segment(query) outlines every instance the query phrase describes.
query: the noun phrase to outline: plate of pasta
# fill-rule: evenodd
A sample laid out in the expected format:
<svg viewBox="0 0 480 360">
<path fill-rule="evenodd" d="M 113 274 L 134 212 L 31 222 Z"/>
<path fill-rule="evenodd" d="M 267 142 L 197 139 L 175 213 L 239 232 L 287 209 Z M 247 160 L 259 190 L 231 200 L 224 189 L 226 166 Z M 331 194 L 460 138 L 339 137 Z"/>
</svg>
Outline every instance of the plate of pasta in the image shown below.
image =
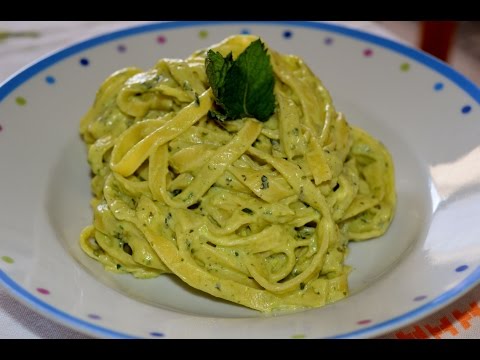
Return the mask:
<svg viewBox="0 0 480 360">
<path fill-rule="evenodd" d="M 480 249 L 475 211 L 480 197 L 479 122 L 480 89 L 453 69 L 418 50 L 374 35 L 327 23 L 291 22 L 170 22 L 143 25 L 99 36 L 71 46 L 42 59 L 10 78 L 0 88 L 0 150 L 2 185 L 0 189 L 0 283 L 25 304 L 56 321 L 96 337 L 129 338 L 351 338 L 380 336 L 428 315 L 458 298 L 480 281 Z"/>
</svg>

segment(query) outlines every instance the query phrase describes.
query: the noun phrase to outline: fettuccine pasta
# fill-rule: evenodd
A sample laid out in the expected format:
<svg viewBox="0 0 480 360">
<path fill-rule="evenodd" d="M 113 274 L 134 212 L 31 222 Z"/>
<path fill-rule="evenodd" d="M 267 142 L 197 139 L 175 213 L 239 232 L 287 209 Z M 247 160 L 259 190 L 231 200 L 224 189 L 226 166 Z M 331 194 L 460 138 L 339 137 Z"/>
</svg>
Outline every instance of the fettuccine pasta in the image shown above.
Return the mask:
<svg viewBox="0 0 480 360">
<path fill-rule="evenodd" d="M 92 107 L 81 121 L 80 132 L 88 148 L 88 159 L 93 175 L 92 182 L 94 221 L 81 232 L 80 245 L 87 254 L 113 273 L 129 273 L 138 278 L 150 278 L 171 272 L 190 286 L 217 297 L 264 312 L 319 307 L 347 296 L 349 267 L 344 264 L 348 242 L 365 240 L 383 235 L 392 221 L 396 200 L 392 158 L 384 146 L 365 132 L 348 124 L 343 114 L 336 111 L 328 92 L 302 59 L 293 55 L 283 55 L 268 49 L 275 77 L 274 91 L 276 102 L 275 112 L 265 123 L 249 117 L 233 121 L 213 120 L 210 115 L 214 100 L 205 71 L 206 50 L 199 50 L 186 59 L 162 59 L 148 72 L 132 67 L 114 72 L 101 86 Z M 211 47 L 225 56 L 232 51 L 234 59 L 257 37 L 240 35 L 230 37 Z"/>
</svg>

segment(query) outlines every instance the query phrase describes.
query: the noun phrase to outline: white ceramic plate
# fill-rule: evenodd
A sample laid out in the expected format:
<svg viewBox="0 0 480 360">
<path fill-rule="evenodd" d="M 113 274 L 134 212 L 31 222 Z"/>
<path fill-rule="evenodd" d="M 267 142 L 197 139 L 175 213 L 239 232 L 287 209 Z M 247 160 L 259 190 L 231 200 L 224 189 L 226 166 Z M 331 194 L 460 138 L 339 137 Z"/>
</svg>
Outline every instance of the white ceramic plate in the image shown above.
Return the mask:
<svg viewBox="0 0 480 360">
<path fill-rule="evenodd" d="M 447 66 L 422 53 L 394 42 L 361 32 L 329 24 L 238 22 L 234 23 L 167 23 L 142 26 L 108 34 L 80 43 L 40 60 L 8 80 L 0 90 L 0 281 L 12 294 L 37 311 L 65 325 L 98 337 L 217 338 L 267 337 L 280 338 L 303 337 L 372 337 L 396 329 L 440 309 L 473 287 L 480 280 L 480 229 L 478 225 L 480 205 L 480 91 L 475 85 Z M 104 271 L 100 264 L 87 257 L 79 248 L 78 237 L 82 228 L 91 222 L 89 176 L 85 149 L 78 133 L 79 120 L 92 103 L 96 91 L 104 78 L 115 70 L 128 65 L 151 67 L 160 57 L 186 57 L 192 52 L 240 32 L 259 34 L 274 49 L 302 56 L 331 92 L 337 108 L 345 113 L 349 122 L 365 129 L 385 143 L 392 153 L 396 168 L 398 206 L 395 218 L 387 234 L 380 239 L 352 245 L 348 262 L 354 269 L 350 277 L 351 297 L 326 307 L 277 317 L 264 316 L 254 311 L 208 297 L 166 275 L 152 280 L 136 280 L 128 275 L 116 275 Z"/>
</svg>

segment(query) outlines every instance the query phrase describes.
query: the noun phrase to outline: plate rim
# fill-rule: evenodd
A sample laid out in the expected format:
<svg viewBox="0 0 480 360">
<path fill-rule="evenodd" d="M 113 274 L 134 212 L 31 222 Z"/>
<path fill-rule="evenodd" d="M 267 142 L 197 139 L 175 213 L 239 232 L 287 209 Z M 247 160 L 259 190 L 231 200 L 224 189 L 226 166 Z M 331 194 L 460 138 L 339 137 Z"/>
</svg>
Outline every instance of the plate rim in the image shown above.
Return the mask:
<svg viewBox="0 0 480 360">
<path fill-rule="evenodd" d="M 361 30 L 348 27 L 343 25 L 323 22 L 295 21 L 173 21 L 169 22 L 157 22 L 132 26 L 94 36 L 53 51 L 25 66 L 10 76 L 0 84 L 0 103 L 18 87 L 43 70 L 57 63 L 66 58 L 88 49 L 123 38 L 154 31 L 200 26 L 212 26 L 242 24 L 298 27 L 325 31 L 342 35 L 367 42 L 405 56 L 418 62 L 448 79 L 465 92 L 480 105 L 480 88 L 462 74 L 445 63 L 422 51 L 407 45 Z M 391 332 L 414 321 L 423 318 L 448 305 L 469 291 L 480 282 L 480 265 L 454 287 L 421 306 L 390 319 L 364 328 L 335 335 L 327 338 L 348 338 L 377 336 Z M 36 297 L 0 269 L 0 284 L 14 297 L 35 311 L 61 324 L 81 332 L 95 336 L 121 338 L 137 338 L 137 337 L 89 322 L 62 311 Z"/>
<path fill-rule="evenodd" d="M 118 39 L 153 31 L 167 29 L 198 26 L 243 24 L 272 25 L 285 25 L 310 28 L 318 30 L 324 30 L 362 40 L 372 43 L 409 57 L 440 73 L 456 84 L 480 104 L 480 87 L 459 72 L 440 60 L 427 53 L 408 45 L 367 32 L 332 23 L 301 21 L 173 21 L 169 22 L 158 22 L 134 26 L 101 34 L 72 44 L 54 51 L 25 66 L 13 74 L 0 84 L 0 102 L 14 90 L 37 73 L 67 57 L 89 48 Z"/>
</svg>

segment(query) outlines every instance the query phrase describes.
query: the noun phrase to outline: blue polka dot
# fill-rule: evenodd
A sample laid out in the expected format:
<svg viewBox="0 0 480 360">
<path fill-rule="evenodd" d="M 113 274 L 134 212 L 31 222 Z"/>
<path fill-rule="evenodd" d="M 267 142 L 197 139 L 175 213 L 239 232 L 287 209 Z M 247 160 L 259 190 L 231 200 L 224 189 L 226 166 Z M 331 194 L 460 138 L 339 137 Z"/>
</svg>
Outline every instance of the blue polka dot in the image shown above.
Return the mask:
<svg viewBox="0 0 480 360">
<path fill-rule="evenodd" d="M 46 76 L 45 81 L 49 84 L 54 84 L 56 81 L 56 79 L 52 76 Z"/>
<path fill-rule="evenodd" d="M 467 268 L 468 270 L 468 265 L 462 265 L 458 267 L 454 270 L 457 272 L 462 272 L 466 270 Z"/>
<path fill-rule="evenodd" d="M 333 39 L 330 37 L 328 37 L 324 39 L 324 43 L 327 45 L 331 45 L 333 43 Z"/>
<path fill-rule="evenodd" d="M 461 112 L 464 114 L 468 114 L 472 109 L 470 105 L 464 105 L 466 106 L 462 107 Z"/>
<path fill-rule="evenodd" d="M 90 62 L 87 58 L 83 58 L 81 59 L 80 60 L 80 64 L 83 66 L 88 66 Z"/>
<path fill-rule="evenodd" d="M 293 34 L 292 33 L 290 30 L 286 30 L 285 32 L 284 30 L 283 36 L 284 38 L 289 39 L 291 38 Z"/>
<path fill-rule="evenodd" d="M 159 332 L 151 332 L 150 335 L 156 337 L 163 337 L 164 335 L 163 333 Z"/>
<path fill-rule="evenodd" d="M 435 91 L 439 91 L 443 89 L 444 88 L 444 84 L 440 82 L 436 82 L 438 83 L 435 83 L 434 87 L 433 87 Z"/>
<path fill-rule="evenodd" d="M 248 29 L 242 29 L 240 33 L 244 35 L 246 35 L 250 34 L 250 30 Z"/>
</svg>

